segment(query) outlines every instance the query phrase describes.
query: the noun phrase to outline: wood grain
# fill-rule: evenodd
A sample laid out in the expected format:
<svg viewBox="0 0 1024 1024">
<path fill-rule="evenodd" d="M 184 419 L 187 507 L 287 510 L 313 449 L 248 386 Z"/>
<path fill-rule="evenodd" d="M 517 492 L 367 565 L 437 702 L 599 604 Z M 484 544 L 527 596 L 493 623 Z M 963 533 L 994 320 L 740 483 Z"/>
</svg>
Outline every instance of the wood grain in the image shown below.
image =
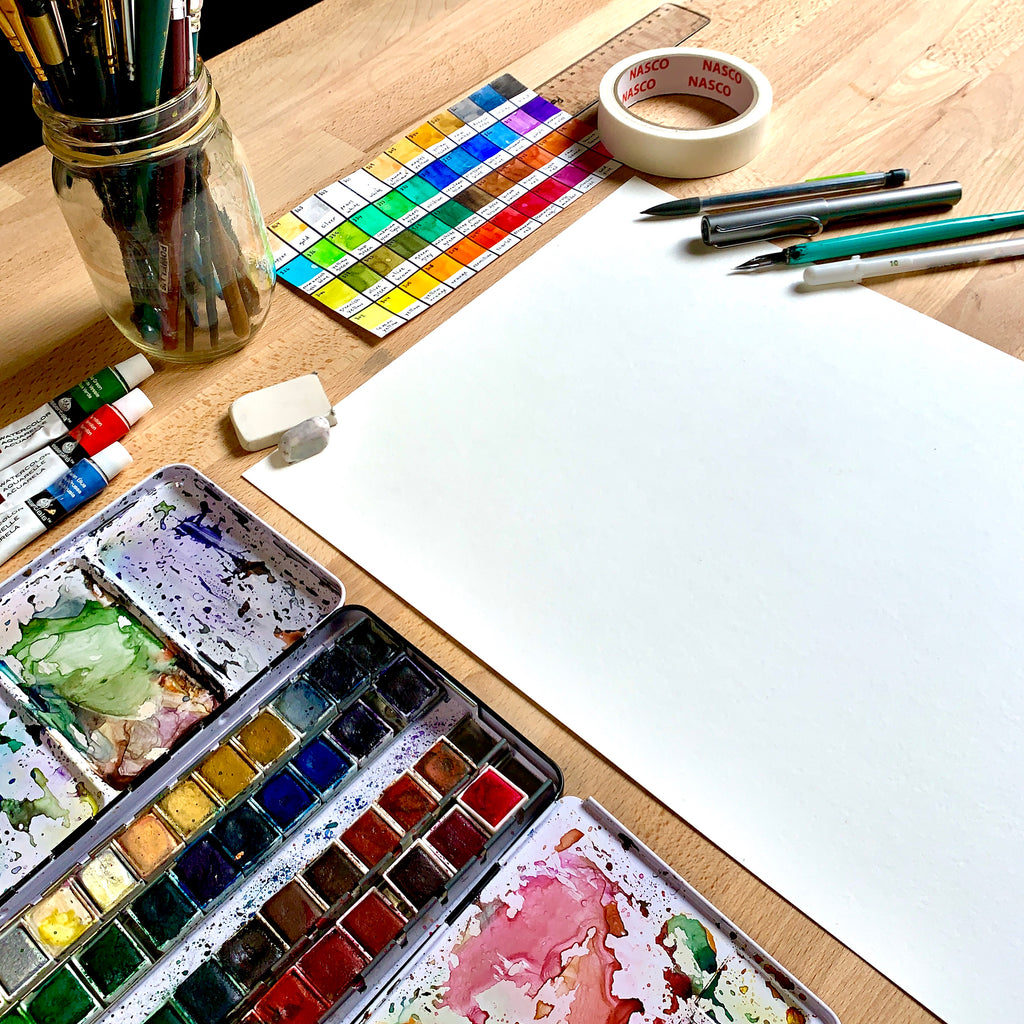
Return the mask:
<svg viewBox="0 0 1024 1024">
<path fill-rule="evenodd" d="M 936 1018 L 869 966 L 618 771 L 611 758 L 594 751 L 341 554 L 242 480 L 240 474 L 261 456 L 242 451 L 225 417 L 231 400 L 248 391 L 315 369 L 333 399 L 340 400 L 599 200 L 610 184 L 562 214 L 424 316 L 374 345 L 279 285 L 263 329 L 243 351 L 197 368 L 165 366 L 144 386 L 156 406 L 127 439 L 136 462 L 107 491 L 113 498 L 163 464 L 186 461 L 203 471 L 342 578 L 352 602 L 367 605 L 393 624 L 561 763 L 569 793 L 593 795 L 831 1005 L 846 1024 L 919 1024 Z M 710 181 L 651 180 L 681 196 L 787 182 L 827 173 L 909 167 L 915 183 L 958 178 L 965 188 L 958 214 L 1021 208 L 1020 170 L 1024 158 L 1024 24 L 1019 5 L 989 0 L 907 0 L 899 5 L 873 0 L 687 0 L 687 5 L 712 19 L 689 43 L 740 55 L 766 73 L 776 93 L 769 144 L 749 165 Z M 312 8 L 209 62 L 226 118 L 241 141 L 268 221 L 377 153 L 390 139 L 504 70 L 536 86 L 658 6 L 657 0 L 322 0 Z M 0 420 L 7 422 L 132 349 L 103 315 L 51 193 L 48 155 L 38 150 L 0 168 Z M 1024 264 L 1007 263 L 875 281 L 871 287 L 1017 357 L 1024 354 Z M 16 571 L 46 547 L 38 541 L 3 566 L 4 574 Z"/>
</svg>

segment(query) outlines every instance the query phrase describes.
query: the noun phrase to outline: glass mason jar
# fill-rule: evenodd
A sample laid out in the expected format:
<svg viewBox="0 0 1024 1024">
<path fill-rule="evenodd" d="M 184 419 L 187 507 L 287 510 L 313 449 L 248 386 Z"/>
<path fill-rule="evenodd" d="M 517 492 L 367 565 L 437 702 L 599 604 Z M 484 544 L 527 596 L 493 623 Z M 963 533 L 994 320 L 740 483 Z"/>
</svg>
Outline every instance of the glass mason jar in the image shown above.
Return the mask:
<svg viewBox="0 0 1024 1024">
<path fill-rule="evenodd" d="M 205 66 L 199 61 L 194 82 L 177 97 L 141 113 L 109 118 L 74 117 L 54 110 L 36 88 L 33 101 L 52 160 L 52 178 L 59 205 L 106 313 L 136 346 L 155 358 L 182 363 L 206 361 L 237 350 L 250 341 L 265 319 L 275 280 L 274 263 L 258 202 L 239 147 L 221 113 L 220 100 Z"/>
</svg>

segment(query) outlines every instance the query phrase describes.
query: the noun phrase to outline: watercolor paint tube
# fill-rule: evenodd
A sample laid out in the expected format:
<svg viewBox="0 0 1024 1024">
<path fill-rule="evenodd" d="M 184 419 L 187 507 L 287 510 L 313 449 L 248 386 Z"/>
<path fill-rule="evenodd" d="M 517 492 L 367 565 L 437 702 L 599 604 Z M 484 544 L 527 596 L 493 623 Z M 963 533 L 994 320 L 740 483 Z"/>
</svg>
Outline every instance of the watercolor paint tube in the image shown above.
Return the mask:
<svg viewBox="0 0 1024 1024">
<path fill-rule="evenodd" d="M 44 489 L 53 484 L 77 462 L 95 455 L 111 444 L 124 438 L 135 423 L 152 408 L 152 404 L 140 389 L 134 389 L 120 399 L 103 406 L 62 436 L 0 471 L 0 502 L 15 500 Z"/>
<path fill-rule="evenodd" d="M 121 398 L 151 375 L 155 371 L 144 355 L 139 353 L 113 366 L 105 368 L 0 430 L 0 469 L 5 468 L 63 434 L 102 406 Z"/>
<path fill-rule="evenodd" d="M 115 442 L 91 458 L 81 460 L 50 487 L 23 501 L 6 503 L 0 508 L 0 565 L 29 543 L 65 519 L 76 509 L 105 488 L 109 481 L 132 462 L 132 457 L 120 443 Z"/>
</svg>

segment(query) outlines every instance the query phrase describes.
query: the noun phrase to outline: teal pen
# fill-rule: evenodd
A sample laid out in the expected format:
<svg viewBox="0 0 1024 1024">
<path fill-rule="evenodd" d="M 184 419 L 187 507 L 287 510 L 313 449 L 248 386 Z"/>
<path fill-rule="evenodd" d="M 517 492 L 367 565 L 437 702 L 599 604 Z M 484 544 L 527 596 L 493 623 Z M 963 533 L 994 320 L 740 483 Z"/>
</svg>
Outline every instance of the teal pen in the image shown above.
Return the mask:
<svg viewBox="0 0 1024 1024">
<path fill-rule="evenodd" d="M 788 246 L 777 252 L 756 257 L 739 265 L 738 270 L 756 269 L 779 264 L 792 265 L 805 264 L 925 244 L 941 242 L 1010 230 L 1024 226 L 1024 209 L 993 214 L 956 218 L 912 224 L 907 226 L 853 234 Z"/>
</svg>

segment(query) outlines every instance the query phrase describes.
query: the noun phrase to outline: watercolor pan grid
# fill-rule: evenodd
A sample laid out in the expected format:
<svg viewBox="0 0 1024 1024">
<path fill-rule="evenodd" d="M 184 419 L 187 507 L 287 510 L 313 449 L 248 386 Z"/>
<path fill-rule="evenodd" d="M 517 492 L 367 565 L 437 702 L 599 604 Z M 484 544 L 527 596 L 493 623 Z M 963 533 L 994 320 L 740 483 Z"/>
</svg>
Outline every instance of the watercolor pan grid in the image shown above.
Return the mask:
<svg viewBox="0 0 1024 1024">
<path fill-rule="evenodd" d="M 168 466 L 137 486 L 0 588 L 0 925 L 59 876 L 61 861 L 98 829 L 113 829 L 119 803 L 161 783 L 154 773 L 165 760 L 177 756 L 237 703 L 244 688 L 343 602 L 342 584 L 190 467 Z M 61 913 L 77 912 L 79 900 Z M 242 632 L 250 641 L 239 651 Z M 107 865 L 117 873 L 116 857 Z"/>
<path fill-rule="evenodd" d="M 300 842 L 300 871 L 283 887 L 279 869 L 255 886 L 265 894 L 262 912 L 229 938 L 157 1013 L 201 1024 L 239 1016 L 251 1003 L 264 1016 L 296 986 L 310 988 L 330 1005 L 400 936 L 451 880 L 488 850 L 515 814 L 521 819 L 543 797 L 553 800 L 555 785 L 511 750 L 507 741 L 479 724 L 473 704 L 459 699 L 380 624 L 350 609 L 344 615 L 356 623 L 296 674 L 289 670 L 247 719 L 122 831 L 0 936 L 0 988 L 14 1004 L 10 1014 L 31 1024 L 79 1024 L 103 1014 L 144 974 L 158 982 L 166 954 L 246 881 L 320 810 L 333 804 L 359 774 L 371 792 L 346 812 L 335 805 L 332 812 L 346 827 L 315 856 Z M 371 764 L 382 751 L 402 747 L 412 723 L 442 704 L 414 748 L 398 750 L 397 761 L 374 778 Z M 232 1004 L 223 1016 L 209 997 L 210 986 Z M 142 1020 L 129 1001 L 118 1018 Z M 239 993 L 254 988 L 262 994 L 245 1000 Z M 181 972 L 179 955 L 170 970 L 175 980 Z"/>
<path fill-rule="evenodd" d="M 325 308 L 381 338 L 442 299 L 620 167 L 600 142 L 596 129 L 565 112 L 506 74 L 448 108 L 399 140 L 362 167 L 315 193 L 269 226 L 277 277 Z"/>
</svg>

